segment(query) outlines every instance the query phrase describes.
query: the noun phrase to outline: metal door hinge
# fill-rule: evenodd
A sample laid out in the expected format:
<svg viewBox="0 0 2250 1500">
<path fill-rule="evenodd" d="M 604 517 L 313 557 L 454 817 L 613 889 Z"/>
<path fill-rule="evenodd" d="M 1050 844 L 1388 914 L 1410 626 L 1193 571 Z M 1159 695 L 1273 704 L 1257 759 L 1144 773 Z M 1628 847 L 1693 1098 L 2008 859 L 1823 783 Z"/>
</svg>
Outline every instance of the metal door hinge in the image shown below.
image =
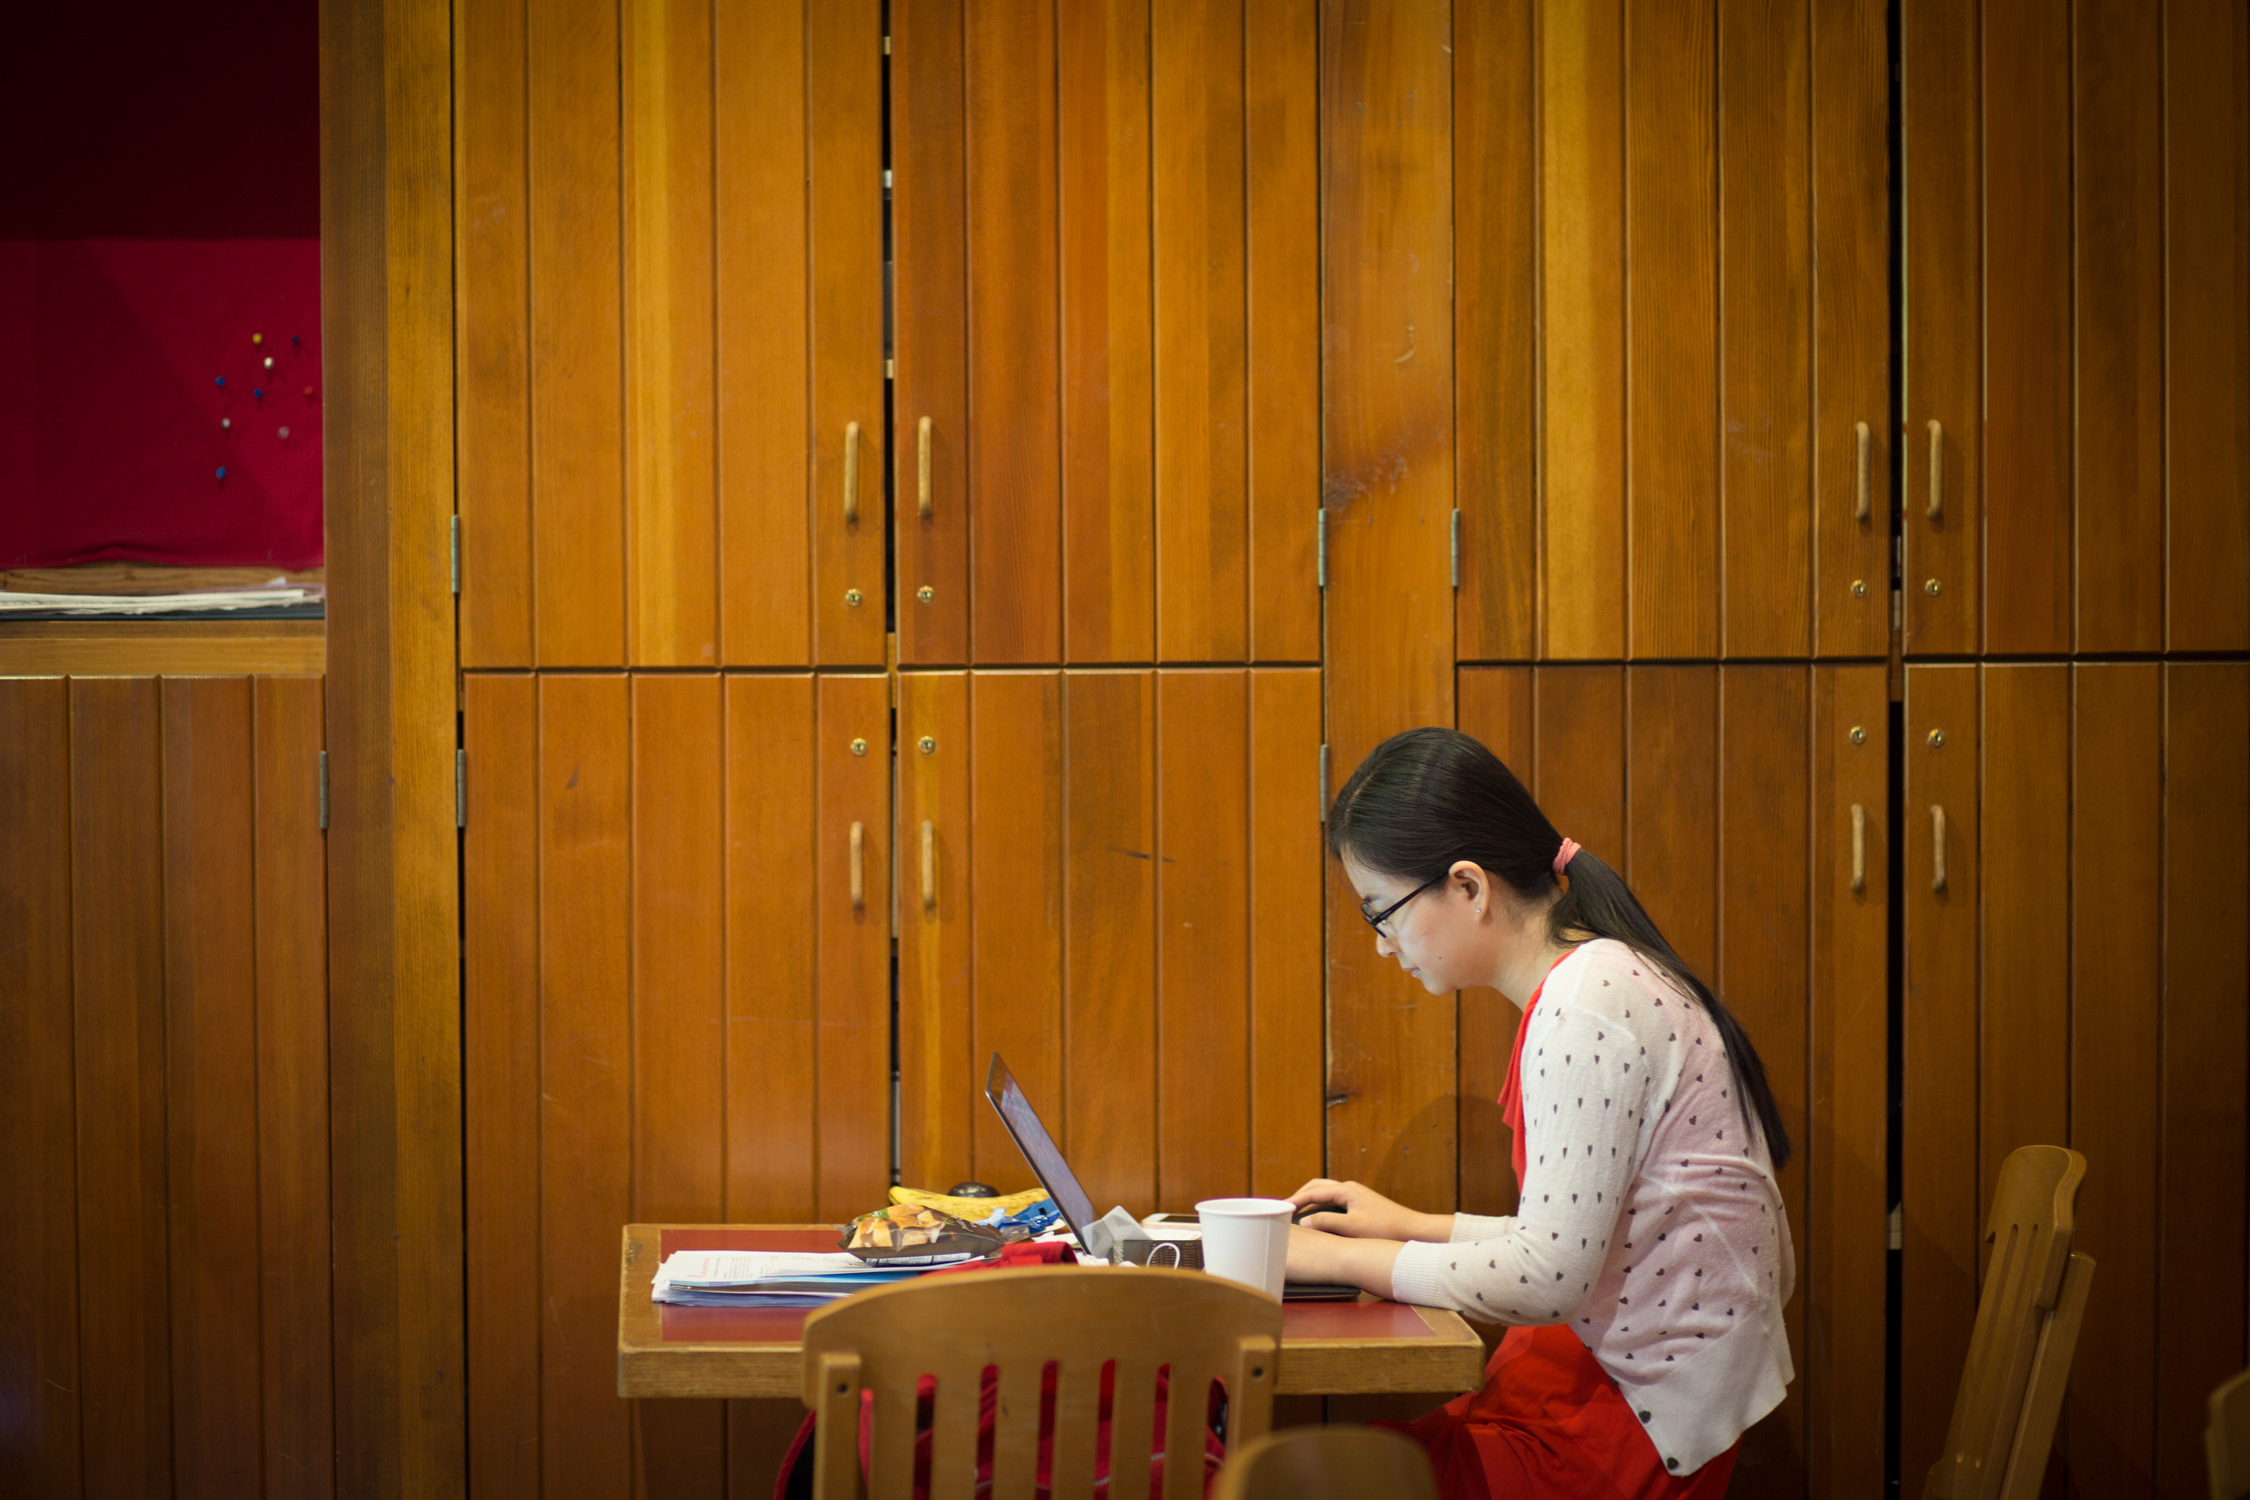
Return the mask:
<svg viewBox="0 0 2250 1500">
<path fill-rule="evenodd" d="M 1327 588 L 1327 538 L 1326 509 L 1323 505 L 1317 512 L 1316 535 L 1316 587 L 1323 589 Z"/>
<path fill-rule="evenodd" d="M 318 753 L 318 827 L 325 832 L 329 824 L 329 770 L 328 753 L 324 749 Z"/>
<path fill-rule="evenodd" d="M 450 519 L 450 590 L 455 597 L 461 593 L 461 523 L 459 515 L 455 514 Z"/>
<path fill-rule="evenodd" d="M 1322 823 L 1326 822 L 1330 799 L 1329 794 L 1329 746 L 1324 742 L 1319 748 L 1319 818 Z"/>
<path fill-rule="evenodd" d="M 1903 1214 L 1902 1205 L 1893 1205 L 1888 1216 L 1887 1241 L 1889 1250 L 1902 1250 L 1904 1243 Z"/>
<path fill-rule="evenodd" d="M 1456 508 L 1451 511 L 1450 528 L 1450 572 L 1451 586 L 1457 590 L 1460 586 L 1460 545 L 1461 511 Z"/>
<path fill-rule="evenodd" d="M 466 820 L 466 749 L 457 749 L 455 764 L 455 804 L 457 828 L 465 828 Z"/>
<path fill-rule="evenodd" d="M 891 55 L 892 49 L 892 41 L 890 36 L 885 35 L 882 40 L 882 47 L 883 55 L 887 57 Z"/>
</svg>

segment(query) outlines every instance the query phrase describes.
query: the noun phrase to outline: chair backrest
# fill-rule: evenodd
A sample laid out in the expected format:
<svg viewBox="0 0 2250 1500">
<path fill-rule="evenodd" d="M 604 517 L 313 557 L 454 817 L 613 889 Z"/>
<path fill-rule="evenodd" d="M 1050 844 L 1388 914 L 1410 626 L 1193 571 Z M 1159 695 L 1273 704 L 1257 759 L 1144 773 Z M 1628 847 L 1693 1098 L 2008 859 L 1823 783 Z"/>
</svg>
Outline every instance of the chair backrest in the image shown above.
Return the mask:
<svg viewBox="0 0 2250 1500">
<path fill-rule="evenodd" d="M 814 1313 L 804 1325 L 806 1403 L 818 1415 L 815 1490 L 825 1500 L 844 1500 L 857 1492 L 860 1392 L 873 1394 L 868 1493 L 877 1500 L 911 1495 L 918 1383 L 926 1375 L 935 1379 L 929 1484 L 931 1500 L 968 1499 L 975 1485 L 980 1391 L 985 1370 L 997 1371 L 992 1500 L 1031 1500 L 1036 1476 L 1045 1368 L 1055 1365 L 1051 1465 L 1055 1493 L 1092 1493 L 1103 1368 L 1114 1362 L 1109 1495 L 1148 1495 L 1157 1375 L 1168 1368 L 1164 1500 L 1201 1497 L 1208 1386 L 1217 1378 L 1227 1391 L 1229 1442 L 1254 1440 L 1270 1427 L 1282 1315 L 1279 1299 L 1208 1274 L 1170 1270 L 1041 1267 L 919 1278 L 860 1294 Z"/>
<path fill-rule="evenodd" d="M 1378 1495 L 1386 1500 L 1438 1500 L 1429 1457 L 1419 1445 L 1395 1432 L 1364 1426 L 1341 1425 L 1329 1427 L 1299 1427 L 1269 1434 L 1231 1452 L 1220 1474 L 1216 1500 L 1354 1500 Z"/>
<path fill-rule="evenodd" d="M 2020 1147 L 2004 1162 L 1984 1238 L 1992 1249 L 1944 1453 L 1927 1478 L 1926 1500 L 2029 1500 L 2038 1494 L 2050 1450 L 2094 1267 L 2091 1257 L 2071 1253 L 2075 1194 L 2087 1168 L 2084 1156 L 2059 1146 Z"/>
<path fill-rule="evenodd" d="M 2221 1384 L 2210 1396 L 2206 1444 L 2207 1462 L 2213 1500 L 2242 1500 L 2250 1495 L 2250 1369 Z"/>
</svg>

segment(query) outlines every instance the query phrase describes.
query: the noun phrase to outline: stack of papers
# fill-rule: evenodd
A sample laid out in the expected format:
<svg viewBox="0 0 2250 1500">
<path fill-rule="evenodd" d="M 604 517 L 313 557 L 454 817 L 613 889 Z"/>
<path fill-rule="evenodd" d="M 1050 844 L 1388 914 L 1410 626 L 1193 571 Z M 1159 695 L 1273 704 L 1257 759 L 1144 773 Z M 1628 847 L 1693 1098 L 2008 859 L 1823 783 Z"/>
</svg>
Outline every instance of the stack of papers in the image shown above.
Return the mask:
<svg viewBox="0 0 2250 1500">
<path fill-rule="evenodd" d="M 872 1265 L 849 1253 L 805 1253 L 727 1250 L 677 1251 L 662 1262 L 653 1278 L 653 1301 L 675 1305 L 706 1306 L 816 1307 L 852 1293 L 916 1276 L 923 1268 L 893 1269 Z"/>
<path fill-rule="evenodd" d="M 286 608 L 323 602 L 323 589 L 289 586 L 264 586 L 250 589 L 202 591 L 182 594 L 130 595 L 60 594 L 0 591 L 0 615 L 115 616 L 126 617 L 172 613 Z"/>
</svg>

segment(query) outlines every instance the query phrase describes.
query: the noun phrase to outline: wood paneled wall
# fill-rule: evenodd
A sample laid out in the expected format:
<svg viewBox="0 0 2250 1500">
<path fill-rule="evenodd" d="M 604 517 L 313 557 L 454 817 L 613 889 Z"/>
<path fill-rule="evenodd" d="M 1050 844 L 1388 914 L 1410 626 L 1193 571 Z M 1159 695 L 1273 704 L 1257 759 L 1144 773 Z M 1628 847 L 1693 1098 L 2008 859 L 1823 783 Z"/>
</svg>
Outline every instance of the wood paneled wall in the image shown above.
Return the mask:
<svg viewBox="0 0 2250 1500">
<path fill-rule="evenodd" d="M 1675 947 L 1735 1011 L 1757 1045 L 1796 1150 L 1781 1178 L 1798 1252 L 1798 1293 L 1787 1309 L 1797 1379 L 1783 1407 L 1746 1437 L 1735 1483 L 1740 1494 L 1876 1494 L 1883 1467 L 1884 1233 L 1887 1112 L 1887 689 L 1882 665 L 1464 666 L 1459 673 L 1460 727 L 1489 745 L 1523 780 L 1557 824 L 1621 871 Z M 1460 997 L 1459 1206 L 1470 1212 L 1513 1212 L 1509 1136 L 1495 1103 L 1514 1038 L 1516 1008 L 1489 991 Z"/>
<path fill-rule="evenodd" d="M 2066 1143 L 2089 1157 L 2075 1241 L 2098 1265 L 2057 1448 L 2068 1494 L 2203 1493 L 2200 1435 L 2207 1392 L 2245 1363 L 2245 1096 L 2250 1076 L 2250 665 L 2235 663 L 2090 663 L 1911 667 L 1907 671 L 1905 914 L 1906 946 L 1902 1477 L 1925 1475 L 1942 1444 L 1978 1290 L 1984 1212 L 2006 1153 L 2030 1142 Z"/>
<path fill-rule="evenodd" d="M 0 1400 L 12 1428 L 0 1448 L 0 1489 L 12 1494 L 328 1495 L 335 1488 L 331 1348 L 328 996 L 319 767 L 324 696 L 321 678 L 111 678 L 0 680 L 0 1149 L 12 1182 L 0 1235 L 10 1272 L 0 1293 Z"/>
<path fill-rule="evenodd" d="M 2250 126 L 2250 15 L 2229 0 L 2180 0 L 2167 4 L 1904 0 L 1906 422 L 1905 627 L 1909 655 L 2031 655 L 2250 650 Z"/>
</svg>

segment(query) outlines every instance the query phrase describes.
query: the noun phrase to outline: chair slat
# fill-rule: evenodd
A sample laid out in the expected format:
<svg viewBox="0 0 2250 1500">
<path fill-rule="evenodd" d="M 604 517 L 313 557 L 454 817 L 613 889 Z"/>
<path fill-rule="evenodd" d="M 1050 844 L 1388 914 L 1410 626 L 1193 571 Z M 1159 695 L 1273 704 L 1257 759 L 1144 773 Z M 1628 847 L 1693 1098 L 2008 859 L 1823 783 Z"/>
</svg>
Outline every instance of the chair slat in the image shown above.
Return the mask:
<svg viewBox="0 0 2250 1500">
<path fill-rule="evenodd" d="M 1101 1376 L 1104 1360 L 1079 1357 L 1061 1360 L 1058 1377 L 1051 1464 L 1051 1500 L 1093 1500 L 1096 1447 Z"/>
<path fill-rule="evenodd" d="M 968 1362 L 957 1362 L 937 1373 L 933 1419 L 930 1500 L 973 1500 L 976 1486 L 977 1457 L 976 1446 L 981 1371 L 971 1369 Z"/>
<path fill-rule="evenodd" d="M 1007 1361 L 999 1366 L 994 1447 L 994 1479 L 991 1500 L 1033 1500 L 1036 1484 L 1036 1466 L 1043 1371 L 1046 1361 L 1026 1357 Z"/>
<path fill-rule="evenodd" d="M 1119 1357 L 1114 1373 L 1110 1433 L 1110 1497 L 1129 1496 L 1139 1500 L 1150 1493 L 1150 1463 L 1154 1425 L 1154 1395 L 1158 1362 L 1152 1359 Z"/>
</svg>

